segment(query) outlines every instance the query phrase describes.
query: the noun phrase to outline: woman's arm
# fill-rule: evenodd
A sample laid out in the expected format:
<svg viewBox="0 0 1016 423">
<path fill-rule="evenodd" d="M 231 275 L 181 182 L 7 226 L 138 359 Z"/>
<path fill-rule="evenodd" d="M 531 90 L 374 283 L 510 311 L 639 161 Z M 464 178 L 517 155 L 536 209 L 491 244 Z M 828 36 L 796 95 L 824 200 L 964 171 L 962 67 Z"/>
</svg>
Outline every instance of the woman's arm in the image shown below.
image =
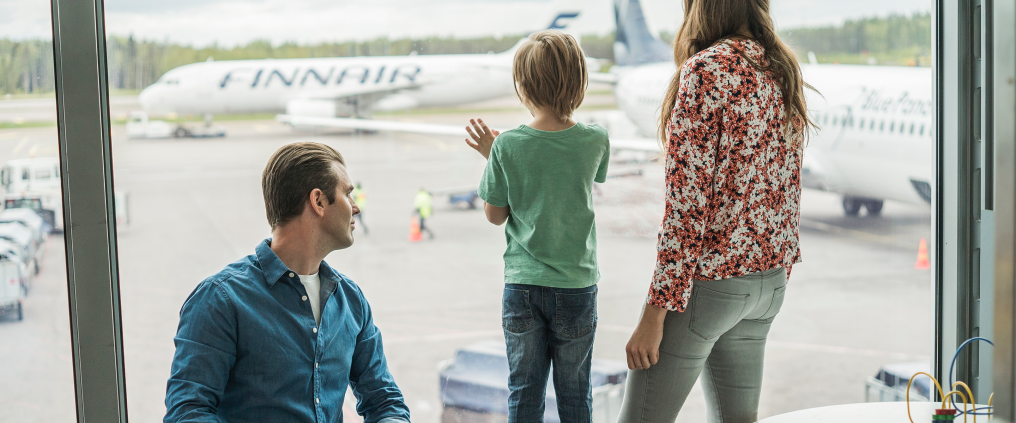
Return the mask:
<svg viewBox="0 0 1016 423">
<path fill-rule="evenodd" d="M 667 185 L 665 213 L 658 240 L 658 256 L 651 289 L 640 320 L 626 347 L 628 366 L 632 369 L 646 369 L 657 363 L 667 310 L 680 312 L 685 310 L 691 289 L 691 282 L 702 246 L 703 236 L 713 214 L 711 208 L 715 165 L 725 94 L 720 88 L 717 80 L 723 77 L 708 69 L 705 63 L 692 59 L 683 69 L 680 89 L 672 118 L 667 155 L 666 173 Z"/>
<path fill-rule="evenodd" d="M 510 211 L 509 207 L 500 207 L 494 206 L 488 203 L 484 203 L 484 209 L 487 220 L 493 224 L 499 226 L 505 223 L 509 216 Z"/>
</svg>

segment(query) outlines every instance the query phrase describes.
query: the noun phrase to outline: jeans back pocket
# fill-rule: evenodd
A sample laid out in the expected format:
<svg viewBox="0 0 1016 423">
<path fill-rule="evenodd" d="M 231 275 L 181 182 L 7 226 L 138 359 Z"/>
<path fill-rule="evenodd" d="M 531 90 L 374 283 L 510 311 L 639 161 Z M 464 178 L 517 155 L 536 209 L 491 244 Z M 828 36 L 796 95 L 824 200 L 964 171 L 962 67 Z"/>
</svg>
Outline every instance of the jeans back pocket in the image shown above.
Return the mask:
<svg viewBox="0 0 1016 423">
<path fill-rule="evenodd" d="M 503 293 L 502 316 L 503 328 L 509 332 L 516 333 L 522 333 L 531 327 L 534 321 L 532 310 L 530 303 L 530 294 L 529 290 L 506 288 Z"/>
<path fill-rule="evenodd" d="M 732 328 L 741 320 L 749 298 L 749 294 L 730 294 L 706 288 L 698 284 L 693 289 L 690 304 L 692 316 L 689 330 L 706 340 L 715 339 Z"/>
<path fill-rule="evenodd" d="M 781 309 L 784 302 L 786 285 L 775 289 L 773 295 L 769 309 L 757 320 L 771 320 L 776 316 Z"/>
<path fill-rule="evenodd" d="M 567 338 L 580 338 L 587 335 L 595 329 L 597 317 L 596 312 L 596 303 L 597 291 L 581 293 L 555 293 L 555 312 L 554 331 Z"/>
</svg>

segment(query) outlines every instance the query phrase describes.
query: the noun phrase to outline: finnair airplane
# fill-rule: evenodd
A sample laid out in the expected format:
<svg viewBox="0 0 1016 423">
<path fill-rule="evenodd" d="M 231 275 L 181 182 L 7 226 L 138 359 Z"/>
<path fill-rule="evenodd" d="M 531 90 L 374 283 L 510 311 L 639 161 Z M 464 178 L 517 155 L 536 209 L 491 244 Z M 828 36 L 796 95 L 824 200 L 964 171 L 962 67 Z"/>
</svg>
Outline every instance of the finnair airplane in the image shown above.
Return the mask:
<svg viewBox="0 0 1016 423">
<path fill-rule="evenodd" d="M 806 90 L 809 110 L 821 129 L 811 136 L 805 152 L 802 182 L 805 187 L 843 194 L 843 208 L 846 215 L 857 215 L 863 206 L 869 215 L 879 215 L 885 199 L 914 204 L 930 204 L 933 188 L 932 72 L 929 68 L 816 64 L 813 59 L 811 64 L 802 65 L 805 80 L 816 88 L 822 95 Z M 618 34 L 614 48 L 617 65 L 611 70 L 616 74 L 615 96 L 618 105 L 647 138 L 628 142 L 646 144 L 656 132 L 659 112 L 667 86 L 676 71 L 671 47 L 649 31 L 638 0 L 615 0 L 615 13 Z"/>
<path fill-rule="evenodd" d="M 139 100 L 144 110 L 151 113 L 201 114 L 241 113 L 284 113 L 288 116 L 311 118 L 329 118 L 345 116 L 368 118 L 373 111 L 393 111 L 425 106 L 448 106 L 507 96 L 514 93 L 511 74 L 513 56 L 521 41 L 514 48 L 498 54 L 465 54 L 353 57 L 331 58 L 210 61 L 186 65 L 170 70 L 155 83 L 140 93 Z M 565 11 L 557 13 L 548 28 L 564 30 L 580 13 L 576 11 Z"/>
</svg>

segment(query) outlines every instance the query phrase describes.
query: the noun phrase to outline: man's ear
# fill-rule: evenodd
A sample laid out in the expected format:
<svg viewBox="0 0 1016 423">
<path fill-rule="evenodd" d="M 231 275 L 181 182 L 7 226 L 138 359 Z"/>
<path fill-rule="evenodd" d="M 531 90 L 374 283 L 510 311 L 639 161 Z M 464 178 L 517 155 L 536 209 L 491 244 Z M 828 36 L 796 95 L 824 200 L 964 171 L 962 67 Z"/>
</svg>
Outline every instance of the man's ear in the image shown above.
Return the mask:
<svg viewBox="0 0 1016 423">
<path fill-rule="evenodd" d="M 315 188 L 310 194 L 309 199 L 311 208 L 314 213 L 320 217 L 324 216 L 324 212 L 327 199 L 324 194 L 320 189 Z"/>
</svg>

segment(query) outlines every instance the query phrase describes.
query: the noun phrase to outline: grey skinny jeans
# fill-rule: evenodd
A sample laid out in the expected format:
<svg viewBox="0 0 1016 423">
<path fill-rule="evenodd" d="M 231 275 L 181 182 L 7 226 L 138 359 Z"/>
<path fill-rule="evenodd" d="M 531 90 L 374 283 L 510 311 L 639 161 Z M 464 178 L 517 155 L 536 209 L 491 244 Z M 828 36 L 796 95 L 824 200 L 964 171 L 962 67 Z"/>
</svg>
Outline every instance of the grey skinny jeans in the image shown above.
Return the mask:
<svg viewBox="0 0 1016 423">
<path fill-rule="evenodd" d="M 787 276 L 784 268 L 775 269 L 716 281 L 695 281 L 688 307 L 684 313 L 667 312 L 658 363 L 645 370 L 629 370 L 624 400 L 618 420 L 619 423 L 673 423 L 700 373 L 707 404 L 708 423 L 748 423 L 756 421 L 762 380 L 765 345 L 771 323 L 783 304 Z"/>
</svg>

